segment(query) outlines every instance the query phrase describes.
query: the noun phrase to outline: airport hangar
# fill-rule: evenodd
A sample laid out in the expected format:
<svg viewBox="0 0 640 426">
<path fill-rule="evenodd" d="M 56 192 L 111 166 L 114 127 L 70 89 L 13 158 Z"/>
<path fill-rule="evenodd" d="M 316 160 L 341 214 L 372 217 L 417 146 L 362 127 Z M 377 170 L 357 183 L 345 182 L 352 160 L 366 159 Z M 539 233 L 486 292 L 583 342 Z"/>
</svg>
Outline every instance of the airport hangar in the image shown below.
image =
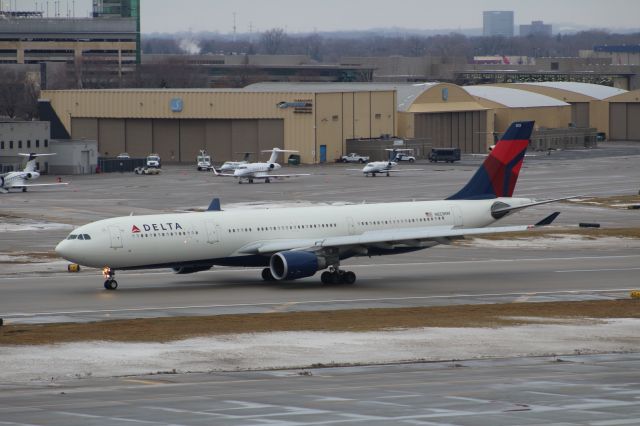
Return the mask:
<svg viewBox="0 0 640 426">
<path fill-rule="evenodd" d="M 51 120 L 52 139 L 97 140 L 99 153 L 106 158 L 124 151 L 137 158 L 156 152 L 167 162 L 193 162 L 200 149 L 206 149 L 217 162 L 237 158 L 241 152 L 256 152 L 276 147 L 300 151 L 302 163 L 316 163 L 335 160 L 346 151 L 346 141 L 354 139 L 384 139 L 392 135 L 406 140 L 417 139 L 428 140 L 433 147 L 460 147 L 464 153 L 484 153 L 493 142 L 493 133 L 503 133 L 512 119 L 535 119 L 537 127 L 548 128 L 566 127 L 571 120 L 571 105 L 563 103 L 535 100 L 525 91 L 512 91 L 505 100 L 475 96 L 462 87 L 448 83 L 393 84 L 389 83 L 258 83 L 242 89 L 130 89 L 42 91 L 40 103 L 41 119 Z M 529 100 L 513 106 L 512 98 L 519 95 Z"/>
</svg>

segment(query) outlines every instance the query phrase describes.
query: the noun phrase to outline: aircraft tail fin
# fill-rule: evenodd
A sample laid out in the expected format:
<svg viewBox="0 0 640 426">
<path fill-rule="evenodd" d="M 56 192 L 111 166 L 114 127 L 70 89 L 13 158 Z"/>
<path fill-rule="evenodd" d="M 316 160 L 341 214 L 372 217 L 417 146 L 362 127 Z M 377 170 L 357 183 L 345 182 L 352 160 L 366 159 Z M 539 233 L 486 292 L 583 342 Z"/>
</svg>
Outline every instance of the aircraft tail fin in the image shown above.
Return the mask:
<svg viewBox="0 0 640 426">
<path fill-rule="evenodd" d="M 511 197 L 513 193 L 529 142 L 535 121 L 523 121 L 521 122 L 513 122 L 469 182 L 460 191 L 447 198 L 451 200 L 470 199 L 487 199 L 501 197 Z"/>
</svg>

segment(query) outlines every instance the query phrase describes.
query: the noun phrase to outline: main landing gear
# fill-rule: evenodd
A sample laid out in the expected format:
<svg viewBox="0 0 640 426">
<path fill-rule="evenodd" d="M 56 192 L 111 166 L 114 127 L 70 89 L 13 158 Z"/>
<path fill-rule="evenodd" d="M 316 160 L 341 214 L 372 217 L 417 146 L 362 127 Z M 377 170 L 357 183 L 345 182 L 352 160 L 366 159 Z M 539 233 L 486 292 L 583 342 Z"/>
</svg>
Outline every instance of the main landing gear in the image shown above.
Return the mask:
<svg viewBox="0 0 640 426">
<path fill-rule="evenodd" d="M 356 279 L 355 273 L 351 271 L 347 271 L 331 268 L 329 270 L 322 273 L 321 276 L 321 282 L 324 284 L 346 284 L 350 285 L 355 283 Z"/>
<path fill-rule="evenodd" d="M 114 279 L 115 271 L 111 270 L 112 269 L 108 267 L 104 267 L 106 268 L 103 268 L 103 275 L 106 279 L 104 283 L 104 288 L 107 290 L 113 290 L 117 289 L 118 285 L 117 281 Z"/>
</svg>

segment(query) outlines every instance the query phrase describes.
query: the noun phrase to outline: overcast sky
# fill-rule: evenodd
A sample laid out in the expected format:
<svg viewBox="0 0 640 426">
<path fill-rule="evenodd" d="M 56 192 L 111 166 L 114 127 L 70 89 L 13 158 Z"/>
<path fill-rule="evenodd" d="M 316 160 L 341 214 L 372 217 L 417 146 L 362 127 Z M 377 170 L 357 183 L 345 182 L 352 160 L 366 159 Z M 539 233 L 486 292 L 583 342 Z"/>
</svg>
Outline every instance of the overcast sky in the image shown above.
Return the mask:
<svg viewBox="0 0 640 426">
<path fill-rule="evenodd" d="M 211 31 L 230 34 L 233 30 L 234 12 L 238 32 L 261 31 L 276 27 L 283 28 L 289 33 L 318 31 L 357 30 L 376 28 L 439 29 L 482 28 L 482 10 L 514 10 L 516 25 L 529 23 L 533 20 L 541 20 L 554 24 L 574 24 L 581 27 L 608 29 L 640 27 L 640 0 L 142 0 L 142 33 L 192 31 Z M 37 8 L 46 12 L 48 2 L 50 16 L 54 13 L 54 0 L 3 0 L 3 9 L 16 8 L 23 10 Z M 75 11 L 75 16 L 89 16 L 92 0 L 60 0 L 60 13 L 65 16 Z"/>
</svg>

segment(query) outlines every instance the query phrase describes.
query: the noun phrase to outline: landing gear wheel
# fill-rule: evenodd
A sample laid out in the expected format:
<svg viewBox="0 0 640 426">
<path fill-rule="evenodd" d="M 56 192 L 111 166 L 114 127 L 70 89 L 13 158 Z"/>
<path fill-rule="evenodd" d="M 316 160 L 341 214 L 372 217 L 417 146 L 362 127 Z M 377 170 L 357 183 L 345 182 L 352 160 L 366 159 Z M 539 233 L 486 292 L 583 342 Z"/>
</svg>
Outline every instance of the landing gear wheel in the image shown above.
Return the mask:
<svg viewBox="0 0 640 426">
<path fill-rule="evenodd" d="M 321 274 L 321 282 L 324 284 L 333 284 L 333 280 L 334 274 L 328 271 L 326 271 Z"/>
<path fill-rule="evenodd" d="M 248 182 L 251 184 L 253 184 L 253 179 L 249 179 Z"/>
<path fill-rule="evenodd" d="M 104 282 L 104 288 L 108 290 L 116 290 L 118 286 L 118 284 L 116 280 L 108 279 Z"/>
<path fill-rule="evenodd" d="M 22 190 L 22 192 L 27 192 L 27 188 L 25 187 L 23 187 Z"/>
<path fill-rule="evenodd" d="M 356 276 L 354 272 L 350 271 L 346 271 L 342 276 L 342 280 L 341 281 L 345 284 L 350 284 L 348 285 L 354 284 L 356 280 Z"/>
<path fill-rule="evenodd" d="M 275 277 L 272 274 L 270 268 L 264 268 L 261 273 L 262 277 L 263 280 L 268 282 L 275 281 Z"/>
<path fill-rule="evenodd" d="M 388 178 L 390 176 L 389 172 L 387 172 L 386 175 Z"/>
<path fill-rule="evenodd" d="M 265 181 L 265 183 L 270 183 L 270 179 L 268 178 L 266 178 Z"/>
<path fill-rule="evenodd" d="M 242 180 L 238 180 L 238 184 L 242 184 Z"/>
</svg>

